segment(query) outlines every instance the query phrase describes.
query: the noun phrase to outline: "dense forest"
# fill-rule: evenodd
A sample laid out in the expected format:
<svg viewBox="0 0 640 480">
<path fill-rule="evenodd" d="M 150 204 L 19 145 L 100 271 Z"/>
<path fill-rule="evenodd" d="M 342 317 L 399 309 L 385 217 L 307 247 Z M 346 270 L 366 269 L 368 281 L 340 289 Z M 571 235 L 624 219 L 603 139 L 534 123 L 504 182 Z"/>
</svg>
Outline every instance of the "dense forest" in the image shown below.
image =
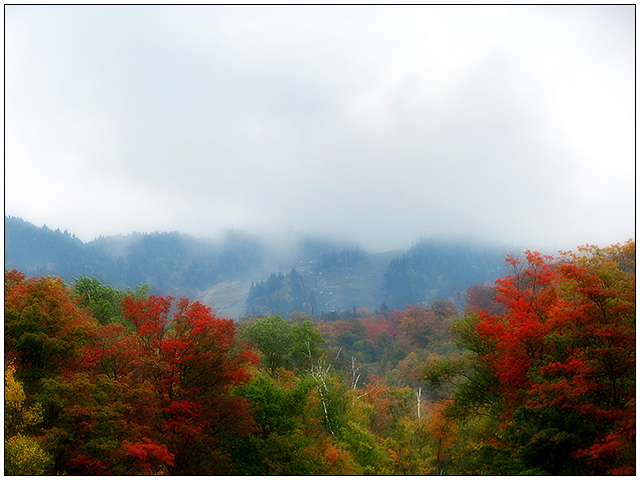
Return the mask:
<svg viewBox="0 0 640 480">
<path fill-rule="evenodd" d="M 306 286 L 303 279 L 294 267 L 288 275 L 272 273 L 268 279 L 251 285 L 247 299 L 247 314 L 276 313 L 287 316 L 294 312 L 313 313 L 317 306 L 313 292 Z"/>
<path fill-rule="evenodd" d="M 398 308 L 383 301 L 374 311 L 355 306 L 341 311 L 293 311 L 284 316 L 257 309 L 267 304 L 266 290 L 284 290 L 294 299 L 304 294 L 302 276 L 296 269 L 253 284 L 256 311 L 236 321 L 221 317 L 202 302 L 153 293 L 147 284 L 131 288 L 110 285 L 91 275 L 66 281 L 54 276 L 31 276 L 5 268 L 5 474 L 335 475 L 364 474 L 410 475 L 433 474 L 466 475 L 635 475 L 635 241 L 602 248 L 587 246 L 553 257 L 532 252 L 506 258 L 507 271 L 492 286 L 483 281 L 466 289 L 461 302 L 450 298 L 428 298 L 422 303 Z M 327 252 L 324 275 L 336 261 L 343 269 L 367 261 L 368 254 Z M 424 261 L 420 254 L 407 254 L 394 263 L 393 273 Z M 412 286 L 425 293 L 429 279 L 414 278 Z"/>
<path fill-rule="evenodd" d="M 290 235 L 275 242 L 241 231 L 228 231 L 216 239 L 186 235 L 178 232 L 137 233 L 99 238 L 85 243 L 66 231 L 52 230 L 46 226 L 39 228 L 19 218 L 5 216 L 5 268 L 18 270 L 30 276 L 56 275 L 67 282 L 85 276 L 98 278 L 102 282 L 117 288 L 147 284 L 152 294 L 188 297 L 210 305 L 221 316 L 237 318 L 249 313 L 268 312 L 285 316 L 296 310 L 309 313 L 338 312 L 360 307 L 375 311 L 384 303 L 390 308 L 399 309 L 439 299 L 451 299 L 460 309 L 464 302 L 464 292 L 473 284 L 491 284 L 504 273 L 504 258 L 509 249 L 472 243 L 423 240 L 404 251 L 369 253 L 356 246 L 314 237 Z M 290 287 L 300 290 L 292 298 Z M 297 278 L 290 278 L 294 268 Z"/>
</svg>

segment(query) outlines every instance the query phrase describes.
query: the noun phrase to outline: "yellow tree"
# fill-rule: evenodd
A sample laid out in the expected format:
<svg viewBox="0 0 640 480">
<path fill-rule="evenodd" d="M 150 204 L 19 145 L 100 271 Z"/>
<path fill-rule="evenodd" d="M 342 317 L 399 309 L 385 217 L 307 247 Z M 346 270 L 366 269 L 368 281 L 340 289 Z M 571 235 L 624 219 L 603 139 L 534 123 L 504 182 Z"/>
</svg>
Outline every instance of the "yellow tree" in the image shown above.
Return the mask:
<svg viewBox="0 0 640 480">
<path fill-rule="evenodd" d="M 22 384 L 14 377 L 15 367 L 10 364 L 5 371 L 5 475 L 42 475 L 52 462 L 52 457 L 44 451 L 35 438 L 26 434 L 26 430 L 42 421 L 42 407 L 37 403 L 30 407 L 26 407 L 26 396 Z"/>
</svg>

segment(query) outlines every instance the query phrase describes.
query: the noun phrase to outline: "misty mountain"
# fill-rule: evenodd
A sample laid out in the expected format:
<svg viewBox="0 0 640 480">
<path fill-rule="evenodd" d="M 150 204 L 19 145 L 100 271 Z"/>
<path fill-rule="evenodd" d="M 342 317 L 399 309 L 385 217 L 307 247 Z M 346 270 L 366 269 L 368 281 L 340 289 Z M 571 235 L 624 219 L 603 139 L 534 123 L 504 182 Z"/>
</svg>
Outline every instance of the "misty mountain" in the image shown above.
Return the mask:
<svg viewBox="0 0 640 480">
<path fill-rule="evenodd" d="M 264 262 L 264 245 L 256 238 L 248 234 L 235 231 L 230 231 L 219 241 L 203 238 L 198 238 L 176 232 L 144 234 L 136 233 L 125 236 L 101 237 L 87 244 L 110 257 L 115 263 L 115 269 L 103 272 L 120 285 L 130 285 L 142 282 L 147 283 L 155 290 L 174 295 L 184 295 L 201 290 L 203 285 L 210 285 L 249 274 L 254 267 Z"/>
<path fill-rule="evenodd" d="M 422 302 L 431 303 L 438 298 L 457 299 L 471 285 L 491 282 L 504 274 L 504 250 L 466 243 L 457 243 L 453 242 L 445 244 L 431 240 L 423 240 L 414 246 L 405 253 L 391 262 L 385 274 L 384 279 L 388 305 L 393 308 L 403 308 L 408 304 L 412 305 Z"/>
<path fill-rule="evenodd" d="M 287 275 L 272 273 L 267 280 L 252 284 L 247 297 L 247 313 L 251 315 L 268 314 L 279 314 L 287 317 L 293 312 L 300 312 L 314 314 L 317 307 L 313 291 L 309 288 L 295 268 Z"/>
<path fill-rule="evenodd" d="M 66 231 L 52 230 L 46 226 L 39 228 L 18 218 L 5 216 L 5 268 L 16 268 L 31 276 L 55 275 L 68 280 L 79 272 L 90 274 L 96 273 L 96 268 L 101 266 L 110 260 L 101 256 L 99 252 L 73 235 Z"/>
<path fill-rule="evenodd" d="M 71 233 L 33 225 L 19 218 L 5 216 L 5 268 L 15 268 L 30 276 L 55 275 L 70 283 L 75 278 L 89 276 L 120 289 L 147 283 L 154 294 L 188 298 L 205 302 L 222 315 L 237 318 L 250 313 L 279 313 L 286 316 L 293 311 L 316 313 L 366 308 L 373 311 L 385 304 L 392 308 L 404 308 L 406 304 L 430 303 L 439 298 L 451 299 L 459 304 L 465 289 L 476 283 L 490 284 L 503 274 L 506 250 L 490 246 L 465 243 L 422 241 L 406 250 L 371 254 L 355 246 L 320 238 L 289 235 L 275 242 L 233 229 L 216 239 L 191 236 L 177 232 L 134 233 L 128 235 L 102 236 L 90 242 L 83 242 Z"/>
<path fill-rule="evenodd" d="M 203 287 L 250 275 L 254 268 L 261 266 L 264 262 L 265 247 L 259 239 L 245 232 L 229 231 L 220 239 L 198 238 L 176 232 L 137 233 L 106 237 L 102 236 L 88 243 L 84 243 L 68 232 L 53 231 L 47 227 L 39 228 L 19 218 L 5 216 L 5 267 L 18 269 L 31 276 L 56 275 L 68 282 L 80 276 L 94 276 L 103 282 L 118 288 L 148 283 L 156 294 L 187 295 L 201 291 Z"/>
</svg>

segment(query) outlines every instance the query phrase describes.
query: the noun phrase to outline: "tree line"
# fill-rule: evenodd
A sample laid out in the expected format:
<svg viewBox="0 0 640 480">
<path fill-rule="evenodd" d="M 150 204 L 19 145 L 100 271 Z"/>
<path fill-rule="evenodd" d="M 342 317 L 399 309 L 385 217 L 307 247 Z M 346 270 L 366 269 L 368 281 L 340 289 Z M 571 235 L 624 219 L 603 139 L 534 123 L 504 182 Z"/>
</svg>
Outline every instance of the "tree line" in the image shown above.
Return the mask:
<svg viewBox="0 0 640 480">
<path fill-rule="evenodd" d="M 32 276 L 55 275 L 70 283 L 74 277 L 95 276 L 105 283 L 120 288 L 146 282 L 154 294 L 206 298 L 214 287 L 224 284 L 228 297 L 242 299 L 231 309 L 235 318 L 246 314 L 271 313 L 286 316 L 295 311 L 317 314 L 323 312 L 348 309 L 355 305 L 372 309 L 384 302 L 394 309 L 440 299 L 451 299 L 461 305 L 460 294 L 474 284 L 493 283 L 501 274 L 505 249 L 467 243 L 441 242 L 426 240 L 417 243 L 405 252 L 369 253 L 357 248 L 311 237 L 292 239 L 286 253 L 263 239 L 238 231 L 228 232 L 219 239 L 199 238 L 177 232 L 140 233 L 103 237 L 84 243 L 68 232 L 37 227 L 18 218 L 5 216 L 5 265 Z M 228 305 L 224 298 L 217 297 L 214 302 Z M 273 275 L 288 277 L 274 282 Z M 297 275 L 290 273 L 295 267 Z"/>
</svg>

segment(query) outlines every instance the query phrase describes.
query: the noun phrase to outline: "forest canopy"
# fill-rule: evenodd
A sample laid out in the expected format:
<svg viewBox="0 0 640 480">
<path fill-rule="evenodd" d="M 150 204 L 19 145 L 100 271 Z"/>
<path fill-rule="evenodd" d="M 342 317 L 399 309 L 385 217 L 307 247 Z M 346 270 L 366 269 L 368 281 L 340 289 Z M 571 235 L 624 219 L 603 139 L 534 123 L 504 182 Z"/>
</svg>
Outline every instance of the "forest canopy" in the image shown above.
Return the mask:
<svg viewBox="0 0 640 480">
<path fill-rule="evenodd" d="M 425 474 L 474 475 L 635 475 L 635 241 L 602 248 L 586 246 L 554 258 L 535 252 L 506 258 L 509 272 L 492 286 L 475 285 L 467 290 L 463 308 L 447 299 L 434 299 L 402 309 L 354 310 L 314 315 L 310 309 L 282 316 L 259 311 L 238 321 L 222 318 L 202 302 L 150 294 L 147 286 L 122 290 L 85 276 L 67 284 L 58 277 L 28 277 L 16 270 L 5 270 L 5 475 L 130 475 L 145 474 L 200 475 L 420 475 Z M 301 283 L 294 272 L 273 282 L 294 292 Z"/>
</svg>

